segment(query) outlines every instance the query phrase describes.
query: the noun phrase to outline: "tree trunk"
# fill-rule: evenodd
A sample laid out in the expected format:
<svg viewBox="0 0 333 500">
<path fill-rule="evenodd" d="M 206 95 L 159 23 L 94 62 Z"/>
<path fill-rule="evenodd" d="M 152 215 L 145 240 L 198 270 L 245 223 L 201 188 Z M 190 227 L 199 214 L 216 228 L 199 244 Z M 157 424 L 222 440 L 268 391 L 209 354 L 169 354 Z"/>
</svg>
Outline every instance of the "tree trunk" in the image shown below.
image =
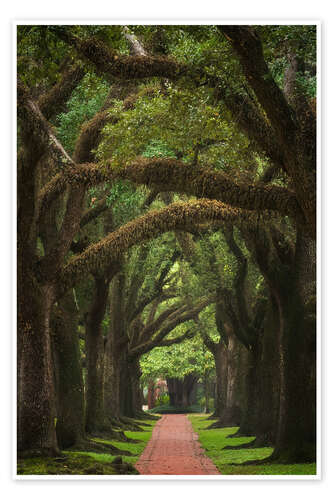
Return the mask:
<svg viewBox="0 0 333 500">
<path fill-rule="evenodd" d="M 120 364 L 121 352 L 117 347 L 116 340 L 110 329 L 107 339 L 105 347 L 104 374 L 104 405 L 105 415 L 107 419 L 119 419 L 121 414 L 120 403 L 120 395 L 121 391 L 120 382 Z"/>
<path fill-rule="evenodd" d="M 212 417 L 220 418 L 222 414 L 223 409 L 226 404 L 226 395 L 225 386 L 226 374 L 225 376 L 226 365 L 223 361 L 224 345 L 221 340 L 216 346 L 213 353 L 214 357 L 216 373 L 216 381 L 215 404 L 215 409 L 214 413 Z"/>
<path fill-rule="evenodd" d="M 217 345 L 217 352 L 215 356 L 215 360 L 217 368 L 217 387 L 221 386 L 220 408 L 219 406 L 218 422 L 212 424 L 212 427 L 232 427 L 241 425 L 242 413 L 246 405 L 246 389 L 245 384 L 246 372 L 248 361 L 248 353 L 244 346 L 239 342 L 228 325 L 224 325 L 228 336 L 227 345 L 222 341 Z"/>
<path fill-rule="evenodd" d="M 259 379 L 259 360 L 260 358 L 259 345 L 252 348 L 249 352 L 248 359 L 249 361 L 245 378 L 245 395 L 246 401 L 239 430 L 238 429 L 237 435 L 244 436 L 252 436 L 256 434 L 258 420 L 259 414 L 258 415 L 259 397 L 258 391 Z"/>
<path fill-rule="evenodd" d="M 80 355 L 79 338 L 77 329 L 78 323 L 78 313 L 74 299 L 72 289 L 59 301 L 59 306 L 54 319 L 53 333 L 52 337 L 53 341 L 52 345 L 55 359 L 55 374 L 57 394 L 57 419 L 56 430 L 59 446 L 62 448 L 68 448 L 80 442 L 84 438 L 85 428 L 84 387 Z"/>
<path fill-rule="evenodd" d="M 148 390 L 147 399 L 148 409 L 150 409 L 154 408 L 155 404 L 155 384 L 154 380 L 150 380 L 148 386 Z M 170 405 L 171 403 L 171 398 L 170 400 Z M 169 397 L 170 399 L 170 395 L 169 393 Z"/>
<path fill-rule="evenodd" d="M 40 287 L 32 277 L 32 273 L 25 269 L 23 274 L 19 267 L 18 314 L 18 387 L 17 395 L 18 399 L 18 418 L 17 439 L 18 453 L 46 455 L 52 456 L 59 453 L 55 429 L 55 422 L 56 414 L 52 356 L 51 351 L 50 322 L 50 313 L 54 298 L 54 291 L 52 285 L 45 285 Z"/>
<path fill-rule="evenodd" d="M 143 404 L 141 387 L 140 386 L 140 378 L 142 374 L 140 367 L 139 357 L 129 361 L 130 382 L 132 390 L 132 399 L 133 411 L 134 415 L 138 414 L 138 413 L 142 412 L 142 404 Z"/>
<path fill-rule="evenodd" d="M 103 405 L 104 399 L 103 392 L 104 358 L 104 340 L 102 334 L 102 322 L 105 314 L 108 295 L 109 281 L 102 278 L 95 277 L 96 288 L 94 301 L 91 310 L 88 315 L 86 327 L 86 344 L 87 366 L 87 372 L 86 383 L 87 387 L 86 396 L 86 431 L 90 433 L 98 432 L 104 429 L 104 410 Z"/>
<path fill-rule="evenodd" d="M 120 401 L 121 415 L 131 418 L 135 418 L 135 409 L 133 403 L 134 400 L 133 389 L 131 378 L 132 375 L 130 367 L 130 363 L 128 357 L 127 352 L 123 352 L 121 361 L 120 376 Z"/>
<path fill-rule="evenodd" d="M 296 272 L 282 283 L 277 298 L 280 317 L 279 342 L 280 370 L 280 403 L 277 439 L 272 459 L 281 462 L 313 462 L 316 457 L 316 375 L 315 296 L 315 243 L 299 234 L 297 240 L 296 248 L 295 265 Z"/>
<path fill-rule="evenodd" d="M 280 461 L 289 463 L 293 462 L 314 461 L 316 457 L 315 441 L 316 437 L 316 414 L 315 379 L 315 341 L 312 330 L 304 319 L 306 313 L 297 296 L 291 302 L 287 295 L 280 302 L 281 328 L 279 334 L 280 376 L 280 404 L 278 430 L 276 445 L 272 458 Z"/>
<path fill-rule="evenodd" d="M 259 362 L 259 371 L 257 379 L 257 415 L 254 429 L 256 437 L 255 443 L 259 446 L 268 445 L 273 446 L 276 440 L 277 423 L 279 407 L 279 362 L 277 338 L 277 334 L 279 327 L 279 320 L 277 307 L 274 298 L 272 298 L 264 326 L 264 331 Z"/>
</svg>

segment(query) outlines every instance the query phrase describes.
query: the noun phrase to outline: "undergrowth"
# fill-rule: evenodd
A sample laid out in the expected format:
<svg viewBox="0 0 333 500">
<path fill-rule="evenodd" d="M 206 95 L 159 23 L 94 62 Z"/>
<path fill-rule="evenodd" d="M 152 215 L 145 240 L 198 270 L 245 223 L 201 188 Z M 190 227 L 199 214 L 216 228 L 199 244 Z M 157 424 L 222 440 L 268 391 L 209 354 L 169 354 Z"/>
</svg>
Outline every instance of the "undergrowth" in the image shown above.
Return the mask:
<svg viewBox="0 0 333 500">
<path fill-rule="evenodd" d="M 181 414 L 196 413 L 200 413 L 201 409 L 199 405 L 193 405 L 185 408 L 183 407 L 177 407 L 166 404 L 167 405 L 164 405 L 158 406 L 147 411 L 150 413 L 165 414 Z"/>
</svg>

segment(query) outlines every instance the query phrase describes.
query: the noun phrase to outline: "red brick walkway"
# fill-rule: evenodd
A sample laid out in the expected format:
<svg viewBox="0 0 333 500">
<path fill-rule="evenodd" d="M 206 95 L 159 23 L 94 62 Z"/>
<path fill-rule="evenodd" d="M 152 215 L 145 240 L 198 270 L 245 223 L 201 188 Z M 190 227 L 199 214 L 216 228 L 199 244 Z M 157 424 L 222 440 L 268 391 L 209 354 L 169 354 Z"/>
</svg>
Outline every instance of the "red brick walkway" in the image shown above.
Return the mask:
<svg viewBox="0 0 333 500">
<path fill-rule="evenodd" d="M 197 434 L 194 433 L 190 422 L 186 415 L 164 415 L 155 426 L 150 440 L 135 466 L 140 473 L 144 475 L 219 475 L 218 470 L 210 459 L 204 455 L 204 450 L 200 447 Z"/>
</svg>

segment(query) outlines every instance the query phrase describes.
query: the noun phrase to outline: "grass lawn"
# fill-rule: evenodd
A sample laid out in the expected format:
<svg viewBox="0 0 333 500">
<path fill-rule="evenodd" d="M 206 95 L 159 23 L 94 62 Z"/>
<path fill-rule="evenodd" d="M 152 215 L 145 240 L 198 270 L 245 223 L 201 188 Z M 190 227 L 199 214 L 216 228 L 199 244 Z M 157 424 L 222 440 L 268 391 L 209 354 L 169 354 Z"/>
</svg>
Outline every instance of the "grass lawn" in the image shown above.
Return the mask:
<svg viewBox="0 0 333 500">
<path fill-rule="evenodd" d="M 113 475 L 120 474 L 113 468 L 112 461 L 118 456 L 106 453 L 63 451 L 61 457 L 51 458 L 39 457 L 19 459 L 17 466 L 17 474 L 22 475 Z M 144 420 L 137 423 L 145 423 L 144 431 L 140 432 L 125 431 L 125 435 L 130 438 L 141 441 L 138 443 L 127 443 L 116 441 L 110 441 L 96 438 L 95 441 L 114 445 L 119 449 L 130 451 L 133 456 L 128 457 L 126 456 L 122 457 L 123 462 L 133 465 L 135 464 L 150 439 L 154 425 L 157 423 L 157 420 Z M 135 474 L 135 471 L 123 472 L 126 474 Z"/>
<path fill-rule="evenodd" d="M 207 415 L 190 414 L 188 417 L 192 424 L 194 431 L 198 434 L 201 445 L 206 451 L 207 456 L 211 458 L 221 474 L 226 475 L 311 475 L 316 474 L 316 464 L 273 464 L 251 465 L 230 465 L 231 463 L 238 464 L 250 460 L 258 460 L 266 458 L 272 453 L 273 449 L 269 447 L 239 450 L 224 450 L 224 446 L 244 444 L 252 441 L 255 437 L 241 437 L 233 438 L 228 436 L 236 432 L 238 428 L 234 427 L 215 429 L 206 429 L 215 421 L 211 420 L 207 420 Z"/>
</svg>

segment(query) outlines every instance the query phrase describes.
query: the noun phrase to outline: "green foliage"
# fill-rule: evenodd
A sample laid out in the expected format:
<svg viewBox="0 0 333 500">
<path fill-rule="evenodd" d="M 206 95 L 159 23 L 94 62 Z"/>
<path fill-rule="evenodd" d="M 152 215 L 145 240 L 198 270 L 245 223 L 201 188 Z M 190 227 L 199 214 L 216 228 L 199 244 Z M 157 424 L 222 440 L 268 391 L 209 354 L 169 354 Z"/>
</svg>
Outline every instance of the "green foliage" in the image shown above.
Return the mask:
<svg viewBox="0 0 333 500">
<path fill-rule="evenodd" d="M 114 227 L 117 227 L 137 217 L 141 214 L 141 209 L 140 207 L 144 198 L 144 190 L 136 188 L 128 182 L 120 180 L 112 184 L 107 195 L 107 205 L 113 208 L 113 217 Z"/>
<path fill-rule="evenodd" d="M 170 399 L 168 394 L 161 394 L 157 399 L 155 403 L 155 407 L 161 406 L 165 406 L 169 405 Z"/>
<path fill-rule="evenodd" d="M 223 169 L 229 169 L 227 163 L 222 160 L 226 155 L 236 162 L 243 161 L 240 154 L 242 150 L 247 150 L 248 140 L 233 128 L 227 114 L 222 113 L 219 107 L 213 104 L 210 92 L 203 88 L 194 90 L 180 89 L 169 84 L 166 91 L 162 91 L 159 87 L 144 87 L 139 93 L 133 109 L 124 110 L 119 101 L 112 109 L 113 116 L 117 118 L 114 123 L 107 124 L 104 129 L 104 137 L 98 149 L 98 157 L 103 160 L 112 159 L 114 165 L 122 165 L 139 155 L 150 157 L 173 157 L 177 154 L 181 155 L 184 161 L 192 161 L 196 147 L 207 142 L 219 144 L 213 145 L 209 155 L 206 150 L 203 158 L 209 163 Z M 233 153 L 235 140 L 237 143 L 237 155 Z"/>
<path fill-rule="evenodd" d="M 48 26 L 44 25 L 17 25 L 17 69 L 18 75 L 21 79 L 28 87 L 33 88 L 37 86 L 44 89 L 57 82 L 60 74 L 59 69 L 64 59 L 70 52 L 65 44 L 59 40 Z"/>
<path fill-rule="evenodd" d="M 289 64 L 288 57 L 288 52 L 295 54 L 299 62 L 298 67 L 297 80 L 300 90 L 310 97 L 315 97 L 316 93 L 316 53 L 317 47 L 316 38 L 317 34 L 315 25 L 279 25 L 271 26 L 267 25 L 258 27 L 263 43 L 265 57 L 269 64 L 270 69 L 275 80 L 283 88 L 284 74 Z"/>
<path fill-rule="evenodd" d="M 206 410 L 206 399 L 203 395 L 199 400 L 198 402 L 200 407 L 201 412 L 202 411 Z M 208 403 L 208 412 L 213 412 L 215 403 L 214 398 L 209 398 Z"/>
<path fill-rule="evenodd" d="M 200 337 L 196 336 L 179 344 L 175 344 L 168 347 L 155 348 L 141 358 L 140 363 L 142 374 L 142 383 L 147 383 L 150 379 L 172 377 L 183 378 L 186 374 L 195 373 L 200 376 L 204 374 L 205 370 L 214 367 L 214 360 L 211 354 L 204 348 Z M 189 327 L 182 323 L 175 330 L 174 336 L 179 335 Z"/>
<path fill-rule="evenodd" d="M 109 90 L 109 85 L 99 77 L 92 73 L 88 72 L 73 93 L 67 104 L 67 111 L 58 115 L 57 120 L 57 133 L 60 141 L 68 152 L 72 153 L 81 127 L 84 122 L 90 119 L 98 112 L 105 101 Z"/>
</svg>

